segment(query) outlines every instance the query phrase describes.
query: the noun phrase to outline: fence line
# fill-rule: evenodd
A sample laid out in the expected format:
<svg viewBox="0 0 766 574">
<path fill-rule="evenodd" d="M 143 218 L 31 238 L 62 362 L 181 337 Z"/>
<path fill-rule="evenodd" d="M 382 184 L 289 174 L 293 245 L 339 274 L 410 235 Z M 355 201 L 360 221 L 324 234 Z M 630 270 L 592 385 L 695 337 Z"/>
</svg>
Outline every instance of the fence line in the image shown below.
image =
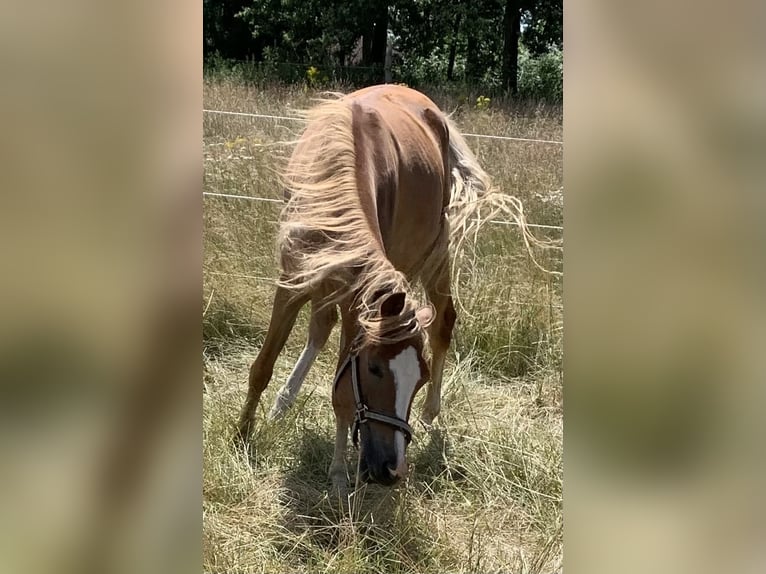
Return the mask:
<svg viewBox="0 0 766 574">
<path fill-rule="evenodd" d="M 492 139 L 526 142 L 550 144 L 563 145 L 563 141 L 538 139 L 515 137 L 503 136 L 484 134 L 462 133 L 463 137 L 470 137 Z"/>
<path fill-rule="evenodd" d="M 300 68 L 306 71 L 309 67 L 313 67 L 311 64 L 285 61 L 281 62 L 270 62 L 227 58 L 226 62 L 234 62 L 252 65 L 268 67 L 288 66 Z M 384 70 L 384 65 L 380 64 L 376 66 L 352 65 L 327 65 L 319 63 L 316 67 L 320 70 L 375 70 L 380 71 Z"/>
<path fill-rule="evenodd" d="M 203 112 L 213 114 L 237 116 L 258 118 L 283 120 L 305 122 L 304 118 L 297 117 L 262 114 L 242 112 L 228 111 L 204 109 Z"/>
<path fill-rule="evenodd" d="M 257 201 L 263 202 L 283 204 L 283 200 L 268 198 L 255 197 L 240 195 L 227 194 L 212 192 L 203 192 L 203 196 L 222 197 L 226 198 L 241 199 Z"/>
<path fill-rule="evenodd" d="M 304 122 L 303 118 L 298 117 L 263 114 L 220 110 L 203 109 L 204 113 L 245 117 Z M 560 145 L 563 145 L 563 141 L 516 137 L 493 135 L 485 134 L 463 133 L 463 137 L 470 137 L 490 139 L 525 142 Z"/>
<path fill-rule="evenodd" d="M 268 277 L 259 276 L 242 274 L 231 273 L 206 270 L 202 270 L 206 273 L 213 275 L 229 277 L 233 277 L 251 279 L 271 284 L 276 284 L 276 279 Z"/>
<path fill-rule="evenodd" d="M 220 197 L 253 201 L 283 204 L 284 202 L 278 199 L 266 198 L 242 195 L 227 194 L 211 192 L 203 192 L 203 196 Z M 528 227 L 547 229 L 563 230 L 563 226 L 557 226 L 527 223 Z M 492 223 L 504 225 L 518 226 L 518 223 L 498 220 L 488 220 Z"/>
<path fill-rule="evenodd" d="M 303 118 L 297 117 L 230 111 L 203 109 L 203 113 L 242 117 L 277 120 L 305 122 Z M 513 141 L 559 145 L 563 145 L 562 141 L 527 138 L 482 134 L 464 133 L 463 137 L 469 137 Z M 284 204 L 282 200 L 278 199 L 211 192 L 203 192 L 203 196 L 245 200 L 268 203 Z M 274 285 L 276 280 L 266 277 L 251 275 L 230 273 L 207 270 L 205 272 L 212 275 L 250 279 Z M 558 226 L 528 223 L 528 227 L 563 231 L 563 226 Z M 518 305 L 539 306 L 547 306 L 547 304 L 515 300 L 511 302 Z M 497 220 L 490 220 L 490 223 L 502 225 L 518 226 L 518 222 L 513 222 Z M 562 309 L 561 305 L 552 304 L 553 308 Z"/>
</svg>

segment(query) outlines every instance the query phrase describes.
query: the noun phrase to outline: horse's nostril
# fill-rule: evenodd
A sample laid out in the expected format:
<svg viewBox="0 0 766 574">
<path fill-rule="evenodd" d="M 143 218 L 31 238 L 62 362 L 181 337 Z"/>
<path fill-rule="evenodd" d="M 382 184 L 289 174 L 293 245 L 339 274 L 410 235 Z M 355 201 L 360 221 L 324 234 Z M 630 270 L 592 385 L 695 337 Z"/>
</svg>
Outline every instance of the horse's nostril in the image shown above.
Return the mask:
<svg viewBox="0 0 766 574">
<path fill-rule="evenodd" d="M 396 477 L 396 479 L 402 479 L 408 476 L 408 467 L 405 461 L 402 460 L 388 466 L 388 470 L 392 477 Z"/>
<path fill-rule="evenodd" d="M 395 482 L 397 482 L 403 479 L 407 476 L 407 468 L 406 464 L 398 463 L 388 464 L 386 469 L 391 479 Z"/>
<path fill-rule="evenodd" d="M 396 471 L 391 468 L 387 466 L 382 468 L 380 472 L 377 477 L 377 482 L 383 485 L 389 486 L 394 484 L 399 481 L 400 478 Z"/>
<path fill-rule="evenodd" d="M 368 481 L 374 482 L 383 485 L 389 486 L 399 481 L 400 477 L 394 468 L 385 464 L 379 466 L 370 468 L 367 477 Z"/>
</svg>

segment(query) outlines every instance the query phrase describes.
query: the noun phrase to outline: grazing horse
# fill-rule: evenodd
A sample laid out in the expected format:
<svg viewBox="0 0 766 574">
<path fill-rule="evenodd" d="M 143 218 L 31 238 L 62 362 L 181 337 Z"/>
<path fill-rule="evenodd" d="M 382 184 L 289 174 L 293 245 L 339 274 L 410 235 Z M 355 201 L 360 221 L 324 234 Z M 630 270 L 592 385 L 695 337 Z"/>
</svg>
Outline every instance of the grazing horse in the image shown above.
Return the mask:
<svg viewBox="0 0 766 574">
<path fill-rule="evenodd" d="M 360 450 L 360 479 L 390 485 L 407 475 L 406 449 L 413 432 L 408 422 L 414 397 L 430 378 L 420 420 L 429 425 L 439 413 L 444 363 L 456 317 L 450 286 L 451 250 L 477 220 L 479 205 L 496 205 L 498 193 L 490 191 L 490 181 L 454 125 L 428 97 L 414 90 L 394 84 L 369 87 L 335 99 L 325 100 L 307 113 L 308 126 L 296 145 L 284 175 L 286 204 L 281 217 L 278 245 L 281 271 L 266 339 L 250 370 L 248 395 L 239 420 L 238 437 L 249 440 L 254 427 L 255 410 L 300 309 L 310 300 L 312 309 L 307 343 L 269 413 L 272 418 L 279 417 L 293 402 L 313 362 L 326 343 L 340 312 L 342 331 L 332 402 L 336 418 L 335 450 L 329 473 L 334 485 L 343 489 L 348 478 L 345 456 L 349 432 Z M 429 304 L 420 305 L 412 286 L 421 283 Z"/>
</svg>

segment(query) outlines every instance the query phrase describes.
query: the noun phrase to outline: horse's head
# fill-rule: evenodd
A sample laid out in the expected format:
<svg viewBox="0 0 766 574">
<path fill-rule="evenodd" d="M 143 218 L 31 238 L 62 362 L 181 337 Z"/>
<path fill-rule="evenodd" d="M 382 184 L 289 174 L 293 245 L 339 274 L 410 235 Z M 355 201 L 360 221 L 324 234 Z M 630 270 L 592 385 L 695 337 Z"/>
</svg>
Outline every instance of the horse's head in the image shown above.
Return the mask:
<svg viewBox="0 0 766 574">
<path fill-rule="evenodd" d="M 394 484 L 407 474 L 406 448 L 410 440 L 409 416 L 414 397 L 430 376 L 427 364 L 423 356 L 424 346 L 424 328 L 433 320 L 433 309 L 428 307 L 407 311 L 405 293 L 395 293 L 381 298 L 377 310 L 382 320 L 393 324 L 400 318 L 400 325 L 409 325 L 406 336 L 399 336 L 391 340 L 376 337 L 366 338 L 360 347 L 351 349 L 341 367 L 334 386 L 333 403 L 337 416 L 348 420 L 351 412 L 355 418 L 354 437 L 360 450 L 360 471 L 362 479 L 387 485 Z"/>
</svg>

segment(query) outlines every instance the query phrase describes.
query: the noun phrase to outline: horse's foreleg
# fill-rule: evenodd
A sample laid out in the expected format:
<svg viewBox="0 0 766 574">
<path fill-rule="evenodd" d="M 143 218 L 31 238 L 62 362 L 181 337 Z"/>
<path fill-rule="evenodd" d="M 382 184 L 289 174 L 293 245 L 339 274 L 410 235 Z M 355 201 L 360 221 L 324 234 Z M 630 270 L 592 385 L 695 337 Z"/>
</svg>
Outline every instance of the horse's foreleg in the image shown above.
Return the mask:
<svg viewBox="0 0 766 574">
<path fill-rule="evenodd" d="M 431 380 L 427 388 L 427 393 L 422 410 L 421 418 L 424 423 L 430 425 L 439 413 L 441 405 L 441 386 L 445 361 L 456 319 L 456 315 L 451 296 L 449 267 L 445 265 L 444 269 L 433 286 L 427 287 L 428 298 L 434 306 L 436 311 L 435 319 L 429 327 L 429 338 L 432 350 L 431 373 Z"/>
<path fill-rule="evenodd" d="M 348 480 L 348 472 L 346 460 L 346 452 L 349 433 L 349 429 L 351 425 L 350 421 L 344 419 L 336 416 L 336 428 L 335 445 L 333 459 L 329 469 L 329 475 L 333 488 L 343 495 L 347 492 Z"/>
<path fill-rule="evenodd" d="M 321 307 L 323 301 L 315 299 L 312 303 L 312 313 L 310 323 L 308 340 L 296 364 L 283 387 L 279 390 L 276 400 L 269 414 L 270 418 L 274 419 L 280 417 L 293 403 L 306 377 L 318 354 L 324 347 L 337 320 L 337 312 L 334 305 Z"/>
<path fill-rule="evenodd" d="M 255 410 L 260 400 L 261 395 L 271 379 L 274 365 L 278 356 L 285 344 L 301 308 L 305 303 L 308 297 L 297 297 L 282 287 L 278 287 L 274 301 L 271 318 L 267 334 L 258 356 L 252 364 L 250 369 L 248 395 L 240 415 L 238 427 L 238 438 L 246 442 L 251 437 L 254 426 Z"/>
</svg>

